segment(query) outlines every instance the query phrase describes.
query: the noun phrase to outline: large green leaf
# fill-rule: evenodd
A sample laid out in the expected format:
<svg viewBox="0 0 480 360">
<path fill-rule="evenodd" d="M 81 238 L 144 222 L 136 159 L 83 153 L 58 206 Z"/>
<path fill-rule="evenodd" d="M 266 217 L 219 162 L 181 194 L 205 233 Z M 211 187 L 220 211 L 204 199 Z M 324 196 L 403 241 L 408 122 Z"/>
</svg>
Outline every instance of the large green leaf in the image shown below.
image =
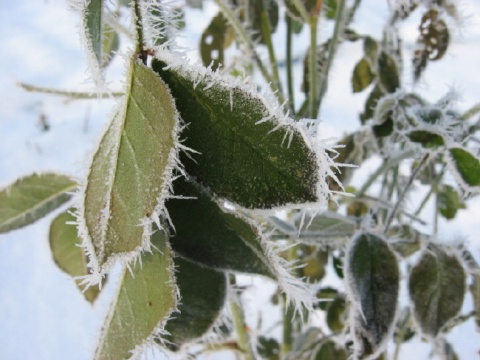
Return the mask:
<svg viewBox="0 0 480 360">
<path fill-rule="evenodd" d="M 49 238 L 50 246 L 53 258 L 58 267 L 72 277 L 86 276 L 91 272 L 87 264 L 88 260 L 83 250 L 80 246 L 82 241 L 77 235 L 77 228 L 73 224 L 76 218 L 68 211 L 60 214 L 53 220 L 50 227 Z M 95 285 L 88 287 L 85 291 L 85 287 L 80 279 L 75 279 L 77 286 L 83 293 L 85 297 L 89 302 L 93 303 L 97 297 L 100 291 L 100 285 Z"/>
<path fill-rule="evenodd" d="M 179 314 L 174 314 L 173 318 L 167 322 L 165 329 L 169 334 L 164 338 L 176 348 L 186 342 L 193 340 L 202 336 L 210 329 L 217 319 L 224 305 L 227 291 L 226 284 L 226 276 L 224 273 L 203 267 L 179 257 L 174 259 L 176 267 L 176 281 L 180 292 L 181 302 L 178 307 Z"/>
<path fill-rule="evenodd" d="M 215 201 L 210 198 L 209 194 L 198 185 L 181 178 L 174 181 L 174 191 L 176 195 L 191 197 L 190 199 L 171 198 L 165 203 L 175 229 L 171 241 L 172 248 L 177 253 L 193 261 L 213 269 L 222 270 L 228 270 L 274 276 L 260 242 L 260 235 L 257 229 L 238 215 L 231 213 L 224 212 Z"/>
<path fill-rule="evenodd" d="M 125 269 L 122 277 L 118 294 L 111 308 L 102 331 L 100 342 L 95 355 L 95 359 L 117 360 L 130 358 L 136 347 L 142 345 L 147 339 L 149 340 L 163 330 L 163 326 L 176 306 L 176 290 L 171 253 L 168 243 L 166 234 L 162 231 L 157 231 L 152 237 L 152 253 L 143 253 L 141 260 L 130 266 L 132 271 Z"/>
<path fill-rule="evenodd" d="M 275 114 L 261 97 L 243 85 L 236 85 L 233 80 L 202 68 L 182 63 L 179 59 L 168 59 L 168 55 L 160 54 L 166 59 L 152 61 L 152 67 L 170 87 L 181 116 L 188 125 L 184 131 L 185 145 L 200 153 L 190 156 L 183 156 L 182 161 L 187 172 L 218 195 L 248 208 L 270 208 L 287 204 L 317 201 L 317 182 L 319 181 L 316 155 L 306 143 L 300 131 L 279 114 Z"/>
<path fill-rule="evenodd" d="M 74 191 L 76 187 L 76 183 L 65 176 L 56 174 L 36 174 L 24 177 L 0 191 L 0 233 L 4 233 L 33 223 L 69 200 L 72 196 L 67 192 Z"/>
<path fill-rule="evenodd" d="M 480 160 L 469 152 L 469 151 L 463 148 L 458 147 L 454 147 L 449 149 L 449 153 L 451 158 L 452 165 L 451 170 L 459 176 L 461 180 L 461 184 L 468 187 L 480 187 Z"/>
<path fill-rule="evenodd" d="M 454 254 L 449 254 L 443 249 L 436 245 L 430 244 L 417 263 L 413 268 L 410 275 L 409 286 L 410 297 L 413 303 L 413 315 L 420 328 L 425 335 L 432 337 L 436 337 L 442 327 L 452 318 L 457 315 L 461 308 L 465 292 L 465 281 L 466 281 L 464 269 L 458 258 Z"/>
<path fill-rule="evenodd" d="M 373 234 L 367 233 L 360 233 L 354 238 L 346 256 L 346 265 L 347 283 L 353 302 L 354 319 L 353 330 L 355 338 L 357 356 L 361 358 L 375 354 L 379 354 L 382 350 L 382 346 L 393 328 L 397 305 L 400 278 L 397 260 L 387 243 L 381 238 Z"/>
<path fill-rule="evenodd" d="M 86 229 L 92 245 L 92 266 L 102 267 L 115 254 L 132 252 L 149 246 L 150 222 L 155 219 L 163 210 L 163 203 L 170 181 L 172 168 L 175 164 L 178 126 L 178 116 L 170 93 L 166 85 L 148 68 L 141 64 L 134 62 L 131 67 L 125 99 L 106 132 L 93 159 L 85 191 L 83 214 Z"/>
</svg>

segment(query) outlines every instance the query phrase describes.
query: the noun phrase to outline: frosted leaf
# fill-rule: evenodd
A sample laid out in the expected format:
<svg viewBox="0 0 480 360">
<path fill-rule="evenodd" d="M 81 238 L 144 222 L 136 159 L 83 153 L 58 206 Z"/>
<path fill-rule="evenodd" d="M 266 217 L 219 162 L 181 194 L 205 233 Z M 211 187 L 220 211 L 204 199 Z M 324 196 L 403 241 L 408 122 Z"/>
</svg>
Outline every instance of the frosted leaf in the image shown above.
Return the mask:
<svg viewBox="0 0 480 360">
<path fill-rule="evenodd" d="M 164 211 L 164 202 L 169 193 L 173 169 L 177 166 L 177 158 L 179 119 L 170 92 L 164 83 L 148 68 L 141 64 L 133 62 L 129 74 L 126 95 L 101 141 L 97 151 L 94 156 L 87 180 L 83 190 L 83 203 L 79 205 L 78 217 L 80 234 L 84 240 L 85 249 L 90 256 L 90 264 L 95 273 L 104 273 L 117 256 L 126 255 L 130 259 L 136 256 L 139 250 L 150 248 L 151 225 Z"/>
</svg>

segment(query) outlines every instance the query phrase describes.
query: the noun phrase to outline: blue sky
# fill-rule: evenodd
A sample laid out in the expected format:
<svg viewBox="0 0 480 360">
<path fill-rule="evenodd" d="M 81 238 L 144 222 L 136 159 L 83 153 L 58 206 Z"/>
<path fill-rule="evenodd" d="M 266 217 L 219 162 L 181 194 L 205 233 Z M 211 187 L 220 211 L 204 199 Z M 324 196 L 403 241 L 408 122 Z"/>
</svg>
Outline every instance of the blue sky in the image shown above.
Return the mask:
<svg viewBox="0 0 480 360">
<path fill-rule="evenodd" d="M 94 88 L 87 80 L 85 56 L 79 44 L 77 15 L 68 9 L 65 1 L 13 0 L 0 0 L 0 7 L 0 118 L 0 186 L 5 186 L 19 177 L 34 172 L 56 171 L 78 178 L 84 177 L 86 164 L 114 105 L 113 101 L 85 101 L 65 103 L 63 99 L 26 93 L 14 84 L 19 80 L 42 86 L 88 91 Z M 90 358 L 114 288 L 111 283 L 93 307 L 85 301 L 71 280 L 54 265 L 48 246 L 48 227 L 51 216 L 29 227 L 0 236 L 0 252 L 3 256 L 0 267 L 0 358 L 8 360 L 57 359 L 85 360 Z M 466 109 L 479 101 L 480 75 L 480 4 L 477 0 L 463 1 L 461 9 L 465 9 L 464 30 L 453 34 L 453 43 L 445 59 L 430 65 L 425 78 L 414 88 L 433 102 L 452 88 L 456 88 L 463 97 L 458 107 Z M 343 44 L 339 50 L 339 59 L 332 71 L 329 91 L 321 117 L 326 138 L 332 135 L 340 136 L 347 129 L 358 126 L 357 113 L 362 110 L 364 95 L 350 95 L 350 75 L 355 63 L 361 57 L 360 44 Z M 442 221 L 440 234 L 448 240 L 456 236 L 465 236 L 472 244 L 474 252 L 479 255 L 480 203 L 478 199 L 453 225 Z M 366 6 L 361 8 L 355 24 L 357 31 L 380 36 L 384 19 L 384 8 L 377 2 L 364 1 Z M 206 17 L 195 12 L 187 14 L 187 24 L 192 24 L 187 36 L 181 44 L 194 49 L 202 29 L 216 10 L 212 4 L 205 8 Z M 475 348 L 467 338 L 474 329 L 470 324 L 456 332 L 454 345 L 463 355 L 462 359 L 471 359 Z M 112 81 L 112 87 L 118 89 L 122 71 L 122 61 L 116 59 L 107 75 Z M 416 38 L 417 18 L 401 30 L 410 49 Z M 43 113 L 51 125 L 50 131 L 44 133 L 40 128 L 38 118 Z M 298 51 L 305 49 L 305 39 L 300 39 L 295 43 Z M 429 347 L 415 347 L 416 354 L 428 354 Z M 377 165 L 373 161 L 362 170 L 365 174 Z M 329 32 L 329 26 L 320 26 L 320 36 Z"/>
</svg>

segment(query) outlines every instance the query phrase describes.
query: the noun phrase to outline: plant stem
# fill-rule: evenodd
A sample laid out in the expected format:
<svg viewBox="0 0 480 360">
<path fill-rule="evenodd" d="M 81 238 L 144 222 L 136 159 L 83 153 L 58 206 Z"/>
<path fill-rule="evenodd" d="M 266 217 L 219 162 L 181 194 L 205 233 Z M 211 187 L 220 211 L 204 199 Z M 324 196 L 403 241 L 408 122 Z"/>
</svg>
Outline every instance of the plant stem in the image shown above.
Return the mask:
<svg viewBox="0 0 480 360">
<path fill-rule="evenodd" d="M 239 348 L 242 353 L 244 360 L 254 360 L 255 358 L 252 351 L 250 343 L 249 336 L 247 332 L 247 327 L 245 323 L 243 311 L 241 305 L 241 301 L 239 296 L 233 296 L 229 301 L 231 311 L 238 340 L 238 344 Z M 229 274 L 229 281 L 232 286 L 235 286 L 236 282 L 234 274 Z"/>
<path fill-rule="evenodd" d="M 17 83 L 18 86 L 29 92 L 33 92 L 49 94 L 53 95 L 69 97 L 69 98 L 81 100 L 86 99 L 93 99 L 115 97 L 119 97 L 124 95 L 124 92 L 101 93 L 100 94 L 94 93 L 92 94 L 84 92 L 77 92 L 67 91 L 42 87 L 35 86 L 30 84 L 22 83 Z"/>
<path fill-rule="evenodd" d="M 286 63 L 287 79 L 288 105 L 292 115 L 295 114 L 295 106 L 293 86 L 293 73 L 292 50 L 292 39 L 293 35 L 292 28 L 292 19 L 287 13 L 286 18 Z"/>
<path fill-rule="evenodd" d="M 408 150 L 393 158 L 389 159 L 385 162 L 373 173 L 362 187 L 357 193 L 356 196 L 360 197 L 364 195 L 369 188 L 375 181 L 380 175 L 390 168 L 396 165 L 403 160 L 408 158 L 414 155 L 416 153 L 412 150 Z"/>
<path fill-rule="evenodd" d="M 335 26 L 333 34 L 329 44 L 328 53 L 326 64 L 322 65 L 321 72 L 321 76 L 319 92 L 319 97 L 318 101 L 316 105 L 316 114 L 318 114 L 320 108 L 322 103 L 323 97 L 325 93 L 328 82 L 328 75 L 334 58 L 338 43 L 340 42 L 340 37 L 343 31 L 344 21 L 344 17 L 345 0 L 339 0 L 337 7 Z"/>
<path fill-rule="evenodd" d="M 295 318 L 295 309 L 291 304 L 287 304 L 284 297 L 283 305 L 284 309 L 283 328 L 283 337 L 281 347 L 281 359 L 285 359 L 287 354 L 292 351 L 293 343 L 293 337 Z M 288 250 L 287 256 L 289 261 L 293 260 L 297 258 L 296 252 L 297 248 L 296 246 L 291 246 Z"/>
<path fill-rule="evenodd" d="M 267 70 L 256 51 L 255 46 L 246 32 L 244 28 L 232 11 L 229 7 L 223 0 L 214 0 L 224 15 L 230 23 L 240 40 L 244 42 L 250 52 L 252 57 L 266 82 L 268 83 L 270 88 L 273 93 L 278 93 L 278 89 L 274 86 L 274 80 Z"/>
<path fill-rule="evenodd" d="M 462 115 L 459 120 L 464 121 L 469 119 L 479 113 L 480 113 L 480 104 L 477 104 L 471 108 Z"/>
<path fill-rule="evenodd" d="M 318 18 L 316 15 L 312 15 L 309 22 L 310 28 L 310 41 L 309 64 L 309 82 L 308 87 L 309 109 L 309 118 L 316 118 L 317 116 L 316 108 L 317 98 L 317 70 L 318 66 L 317 53 L 317 30 Z"/>
<path fill-rule="evenodd" d="M 135 28 L 137 36 L 136 43 L 136 53 L 145 65 L 147 64 L 147 60 L 148 56 L 144 48 L 143 23 L 139 0 L 134 0 L 133 3 L 134 12 L 135 20 Z"/>
<path fill-rule="evenodd" d="M 389 214 L 389 216 L 386 222 L 384 233 L 385 234 L 387 233 L 390 226 L 400 205 L 404 198 L 410 186 L 412 185 L 413 181 L 418 174 L 429 157 L 429 153 L 428 153 L 423 156 L 423 157 L 417 167 L 413 172 L 409 179 L 408 183 L 407 183 L 399 197 L 394 207 Z"/>
<path fill-rule="evenodd" d="M 260 1 L 261 13 L 261 26 L 262 34 L 268 49 L 270 64 L 272 70 L 273 76 L 274 85 L 278 92 L 276 95 L 281 105 L 285 102 L 284 98 L 283 91 L 280 79 L 278 69 L 274 48 L 271 35 L 271 26 L 269 18 L 265 4 L 265 0 L 257 0 Z"/>
</svg>

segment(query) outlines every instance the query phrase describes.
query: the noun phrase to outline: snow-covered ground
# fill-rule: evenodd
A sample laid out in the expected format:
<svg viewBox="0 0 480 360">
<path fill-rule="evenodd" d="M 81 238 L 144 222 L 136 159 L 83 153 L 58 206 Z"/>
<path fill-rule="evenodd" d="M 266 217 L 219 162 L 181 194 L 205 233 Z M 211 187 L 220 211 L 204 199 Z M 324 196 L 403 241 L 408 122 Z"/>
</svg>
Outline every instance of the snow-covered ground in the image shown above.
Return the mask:
<svg viewBox="0 0 480 360">
<path fill-rule="evenodd" d="M 81 179 L 84 175 L 85 166 L 110 114 L 114 100 L 86 100 L 66 103 L 63 98 L 27 93 L 15 85 L 18 80 L 46 87 L 88 91 L 94 88 L 87 80 L 85 56 L 80 47 L 76 25 L 78 21 L 77 15 L 68 9 L 65 1 L 1 0 L 0 5 L 0 168 L 0 187 L 6 186 L 18 177 L 36 172 L 55 171 Z M 48 242 L 48 228 L 52 215 L 27 228 L 0 235 L 0 255 L 0 359 L 11 360 L 49 359 L 87 360 L 91 358 L 114 286 L 111 282 L 93 306 L 85 301 L 72 281 L 56 267 L 51 257 Z M 437 100 L 453 87 L 463 96 L 459 106 L 463 110 L 479 102 L 480 74 L 480 3 L 476 0 L 462 0 L 464 14 L 463 31 L 452 34 L 452 44 L 445 58 L 439 62 L 430 64 L 425 78 L 414 88 L 431 101 Z M 361 58 L 361 43 L 346 43 L 339 48 L 339 58 L 332 71 L 328 94 L 321 115 L 325 137 L 340 136 L 344 132 L 359 126 L 358 113 L 363 109 L 364 95 L 351 95 L 350 78 L 355 62 Z M 461 236 L 470 241 L 473 253 L 480 253 L 479 223 L 480 204 L 478 200 L 471 203 L 467 210 L 461 210 L 457 220 L 451 223 L 441 220 L 439 233 L 445 241 Z M 387 1 L 365 1 L 355 20 L 355 29 L 359 32 L 381 37 Z M 206 1 L 203 15 L 197 9 L 187 12 L 188 33 L 181 41 L 183 46 L 195 49 L 201 32 L 216 12 L 215 6 Z M 478 333 L 473 339 L 474 325 L 470 322 L 452 333 L 451 339 L 461 359 L 478 359 Z M 106 75 L 113 89 L 119 89 L 123 63 L 117 57 Z M 428 357 L 430 347 L 417 344 L 405 346 L 404 354 L 420 359 Z M 413 44 L 417 35 L 418 17 L 401 29 L 407 44 Z M 294 45 L 299 54 L 304 51 L 307 37 L 299 37 Z M 378 165 L 372 160 L 362 171 L 363 176 Z M 320 37 L 328 33 L 330 26 L 320 26 Z M 277 38 L 278 54 L 282 54 L 284 44 Z M 41 118 L 49 124 L 49 131 L 42 130 Z M 245 300 L 255 302 L 253 294 L 248 294 Z M 196 51 L 192 51 L 191 56 L 196 58 Z M 297 99 L 303 96 L 298 91 Z"/>
</svg>

